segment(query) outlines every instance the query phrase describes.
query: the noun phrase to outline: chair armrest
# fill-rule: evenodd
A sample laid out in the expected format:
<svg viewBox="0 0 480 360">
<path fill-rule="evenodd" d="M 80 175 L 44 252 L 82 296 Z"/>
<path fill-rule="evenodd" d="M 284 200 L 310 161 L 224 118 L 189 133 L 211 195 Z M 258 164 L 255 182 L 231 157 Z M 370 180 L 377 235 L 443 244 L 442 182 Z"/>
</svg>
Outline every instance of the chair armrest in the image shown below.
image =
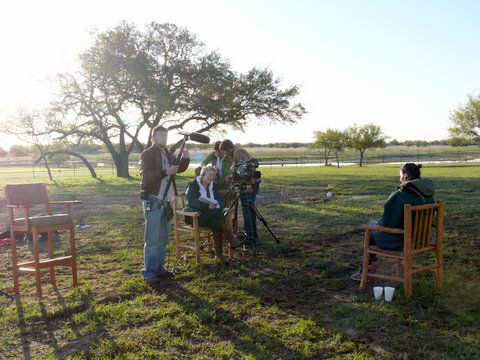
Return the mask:
<svg viewBox="0 0 480 360">
<path fill-rule="evenodd" d="M 33 205 L 11 205 L 7 204 L 7 208 L 30 208 L 35 206 Z"/>
<path fill-rule="evenodd" d="M 192 217 L 199 217 L 200 215 L 200 213 L 198 212 L 189 212 L 181 210 L 176 210 L 176 213 L 180 215 Z"/>
<path fill-rule="evenodd" d="M 49 201 L 49 204 L 80 204 L 83 202 L 79 200 L 68 200 L 66 201 Z"/>
<path fill-rule="evenodd" d="M 361 227 L 365 230 L 375 231 L 387 233 L 396 234 L 404 234 L 404 230 L 403 229 L 393 228 L 384 227 L 380 226 L 369 225 L 365 225 Z"/>
</svg>

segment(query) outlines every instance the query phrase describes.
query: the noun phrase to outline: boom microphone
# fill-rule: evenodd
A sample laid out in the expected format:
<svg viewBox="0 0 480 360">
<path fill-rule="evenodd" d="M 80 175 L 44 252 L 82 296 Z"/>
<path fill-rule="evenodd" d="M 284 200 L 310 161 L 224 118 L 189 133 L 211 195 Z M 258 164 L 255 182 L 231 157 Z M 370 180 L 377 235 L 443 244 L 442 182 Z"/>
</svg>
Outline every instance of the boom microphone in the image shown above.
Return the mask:
<svg viewBox="0 0 480 360">
<path fill-rule="evenodd" d="M 187 134 L 183 134 L 190 138 L 190 140 L 200 143 L 207 144 L 210 142 L 210 138 L 207 136 L 196 132 L 192 132 L 192 133 Z"/>
</svg>

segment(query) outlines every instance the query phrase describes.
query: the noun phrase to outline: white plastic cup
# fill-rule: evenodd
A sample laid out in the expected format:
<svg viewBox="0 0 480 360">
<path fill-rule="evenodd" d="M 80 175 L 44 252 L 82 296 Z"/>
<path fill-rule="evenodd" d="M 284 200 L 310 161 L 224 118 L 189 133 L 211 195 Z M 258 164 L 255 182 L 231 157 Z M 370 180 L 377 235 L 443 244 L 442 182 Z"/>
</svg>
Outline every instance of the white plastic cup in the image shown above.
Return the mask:
<svg viewBox="0 0 480 360">
<path fill-rule="evenodd" d="M 391 302 L 394 294 L 395 288 L 391 287 L 386 287 L 384 288 L 385 296 L 385 301 L 387 302 Z"/>
<path fill-rule="evenodd" d="M 381 300 L 383 293 L 383 287 L 377 286 L 373 288 L 375 299 L 376 300 Z"/>
</svg>

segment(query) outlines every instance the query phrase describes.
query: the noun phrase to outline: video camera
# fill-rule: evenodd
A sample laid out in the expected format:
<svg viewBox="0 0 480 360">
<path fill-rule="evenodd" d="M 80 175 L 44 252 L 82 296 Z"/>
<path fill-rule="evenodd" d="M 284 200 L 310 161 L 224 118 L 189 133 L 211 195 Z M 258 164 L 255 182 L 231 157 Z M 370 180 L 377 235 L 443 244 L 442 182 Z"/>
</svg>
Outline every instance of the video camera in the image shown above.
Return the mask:
<svg viewBox="0 0 480 360">
<path fill-rule="evenodd" d="M 252 178 L 257 179 L 261 178 L 261 172 L 255 170 L 259 165 L 257 159 L 253 158 L 248 160 L 242 160 L 237 164 L 232 165 L 229 176 L 228 175 L 227 182 L 235 184 L 245 184 L 249 182 Z"/>
</svg>

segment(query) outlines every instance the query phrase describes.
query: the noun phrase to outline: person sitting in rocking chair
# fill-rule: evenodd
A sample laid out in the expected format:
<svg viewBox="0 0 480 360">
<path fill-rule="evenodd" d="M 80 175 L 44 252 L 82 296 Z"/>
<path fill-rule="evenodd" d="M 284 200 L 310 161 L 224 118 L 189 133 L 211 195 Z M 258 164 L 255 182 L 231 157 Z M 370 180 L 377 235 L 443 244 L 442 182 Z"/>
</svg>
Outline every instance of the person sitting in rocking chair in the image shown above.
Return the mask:
<svg viewBox="0 0 480 360">
<path fill-rule="evenodd" d="M 200 175 L 196 177 L 193 181 L 188 184 L 186 192 L 186 207 L 194 210 L 200 212 L 199 221 L 199 226 L 207 226 L 212 229 L 215 254 L 215 257 L 223 263 L 228 264 L 228 260 L 224 257 L 222 249 L 222 236 L 225 236 L 232 249 L 239 247 L 243 244 L 233 236 L 230 226 L 226 221 L 223 211 L 223 205 L 219 199 L 218 193 L 213 180 L 216 175 L 216 169 L 212 166 L 206 166 L 201 171 Z"/>
</svg>

